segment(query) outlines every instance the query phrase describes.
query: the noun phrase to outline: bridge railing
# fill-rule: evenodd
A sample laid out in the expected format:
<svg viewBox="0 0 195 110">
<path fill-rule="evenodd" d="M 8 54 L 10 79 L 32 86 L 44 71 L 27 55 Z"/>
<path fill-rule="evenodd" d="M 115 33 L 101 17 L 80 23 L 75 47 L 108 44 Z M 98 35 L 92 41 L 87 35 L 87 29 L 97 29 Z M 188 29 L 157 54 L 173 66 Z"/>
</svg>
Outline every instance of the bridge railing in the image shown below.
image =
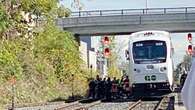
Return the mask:
<svg viewBox="0 0 195 110">
<path fill-rule="evenodd" d="M 195 13 L 195 7 L 181 7 L 177 8 L 155 8 L 139 9 L 129 9 L 113 10 L 100 10 L 88 11 L 84 11 L 72 12 L 70 17 L 84 17 L 99 16 L 103 16 L 120 15 L 137 15 L 154 14 L 161 14 L 178 13 Z"/>
</svg>

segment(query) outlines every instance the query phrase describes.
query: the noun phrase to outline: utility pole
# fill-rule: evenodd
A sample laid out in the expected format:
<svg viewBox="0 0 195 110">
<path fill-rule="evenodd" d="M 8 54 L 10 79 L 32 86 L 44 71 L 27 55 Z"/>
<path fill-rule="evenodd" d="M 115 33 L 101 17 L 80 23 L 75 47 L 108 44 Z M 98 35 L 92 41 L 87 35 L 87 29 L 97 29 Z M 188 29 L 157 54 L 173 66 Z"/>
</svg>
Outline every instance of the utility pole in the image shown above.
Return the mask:
<svg viewBox="0 0 195 110">
<path fill-rule="evenodd" d="M 107 64 L 108 59 L 106 58 L 104 58 L 104 64 L 103 68 L 104 70 L 103 77 L 104 79 L 107 75 L 108 77 L 108 62 Z"/>
<path fill-rule="evenodd" d="M 148 7 L 147 4 L 148 6 L 148 1 L 146 0 L 146 10 Z"/>
<path fill-rule="evenodd" d="M 72 100 L 74 100 L 74 74 L 72 74 L 72 86 L 71 84 L 72 88 Z"/>
<path fill-rule="evenodd" d="M 11 102 L 12 102 L 11 107 L 9 110 L 15 110 L 15 89 L 16 79 L 14 75 L 15 74 L 12 74 L 11 79 L 10 79 L 12 91 Z"/>
<path fill-rule="evenodd" d="M 104 66 L 103 68 L 104 64 L 104 61 L 103 63 L 104 59 L 103 52 L 104 46 L 102 42 L 102 36 L 99 41 L 100 41 L 100 46 L 97 53 L 98 59 L 99 64 L 98 64 L 100 72 L 100 76 L 102 76 L 104 72 Z"/>
<path fill-rule="evenodd" d="M 90 68 L 90 75 L 92 79 L 92 71 L 93 65 L 91 63 Z"/>
<path fill-rule="evenodd" d="M 148 1 L 146 0 L 146 4 L 145 2 L 146 6 L 146 13 L 147 15 L 148 5 Z"/>
</svg>

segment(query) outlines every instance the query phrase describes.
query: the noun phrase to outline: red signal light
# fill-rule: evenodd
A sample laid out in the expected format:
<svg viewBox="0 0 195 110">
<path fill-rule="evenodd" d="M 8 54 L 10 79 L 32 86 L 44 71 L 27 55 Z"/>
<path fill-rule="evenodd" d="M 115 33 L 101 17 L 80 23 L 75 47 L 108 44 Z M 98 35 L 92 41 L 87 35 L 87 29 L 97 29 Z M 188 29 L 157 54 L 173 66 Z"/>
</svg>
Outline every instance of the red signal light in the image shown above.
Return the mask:
<svg viewBox="0 0 195 110">
<path fill-rule="evenodd" d="M 190 54 L 191 55 L 193 50 L 192 47 L 192 45 L 188 45 L 188 54 Z"/>
<path fill-rule="evenodd" d="M 105 36 L 103 39 L 103 41 L 104 45 L 108 45 L 110 42 L 110 41 L 109 37 Z"/>
<path fill-rule="evenodd" d="M 192 34 L 190 33 L 189 32 L 187 36 L 189 41 L 192 41 Z"/>
<path fill-rule="evenodd" d="M 105 48 L 104 51 L 104 55 L 105 57 L 109 57 L 111 53 L 110 54 L 110 49 L 109 48 Z"/>
</svg>

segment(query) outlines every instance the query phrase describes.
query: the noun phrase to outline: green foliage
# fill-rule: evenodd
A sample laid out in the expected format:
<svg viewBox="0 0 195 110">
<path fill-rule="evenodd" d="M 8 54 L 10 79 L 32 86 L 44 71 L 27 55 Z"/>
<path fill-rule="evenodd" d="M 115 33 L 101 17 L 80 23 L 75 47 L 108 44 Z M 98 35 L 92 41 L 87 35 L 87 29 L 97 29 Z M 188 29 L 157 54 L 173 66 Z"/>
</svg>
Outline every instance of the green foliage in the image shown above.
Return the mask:
<svg viewBox="0 0 195 110">
<path fill-rule="evenodd" d="M 37 11 L 39 12 L 46 13 L 50 12 L 53 8 L 57 7 L 57 4 L 58 0 L 21 0 L 21 4 L 23 8 L 23 10 L 29 12 L 33 12 Z"/>
<path fill-rule="evenodd" d="M 14 75 L 18 77 L 16 78 L 19 78 L 22 72 L 22 68 L 20 66 L 20 62 L 18 61 L 17 54 L 19 53 L 20 49 L 19 44 L 18 46 L 17 42 L 13 41 L 4 40 L 6 41 L 1 41 L 0 54 L 0 65 L 1 65 L 0 69 L 4 74 L 4 78 L 8 80 L 9 79 L 11 75 Z"/>
<path fill-rule="evenodd" d="M 75 69 L 76 71 L 80 65 L 79 65 L 81 62 L 77 45 L 72 36 L 69 32 L 64 32 L 59 30 L 53 25 L 47 25 L 43 32 L 42 32 L 35 38 L 34 43 L 34 53 L 37 58 L 44 58 L 45 61 L 49 61 L 47 62 L 52 65 L 54 66 L 52 67 L 56 69 L 55 74 L 60 78 L 68 77 L 69 75 L 67 74 L 73 74 L 75 73 Z M 40 66 L 39 67 L 40 69 Z"/>
<path fill-rule="evenodd" d="M 110 58 L 109 59 L 109 64 L 108 73 L 110 77 L 122 78 L 120 77 L 122 76 L 119 68 L 117 64 L 117 54 L 113 52 L 112 53 L 112 54 Z"/>
<path fill-rule="evenodd" d="M 3 8 L 1 4 L 0 6 L 0 36 L 1 34 L 1 33 L 7 29 L 9 22 L 9 21 L 4 9 Z"/>
<path fill-rule="evenodd" d="M 188 65 L 188 67 L 191 63 L 192 57 L 189 55 L 185 55 L 183 58 L 183 63 L 184 61 L 185 65 Z"/>
<path fill-rule="evenodd" d="M 109 39 L 111 39 L 111 44 L 110 45 L 111 51 L 111 55 L 108 60 L 109 61 L 108 66 L 108 73 L 110 77 L 122 78 L 121 77 L 121 73 L 117 63 L 118 59 L 118 56 L 117 51 L 113 51 L 117 49 L 116 48 L 115 37 L 113 36 Z"/>
<path fill-rule="evenodd" d="M 64 7 L 65 6 L 60 6 L 57 10 L 57 14 L 59 18 L 66 17 L 70 16 L 71 12 L 69 9 Z"/>
<path fill-rule="evenodd" d="M 50 20 L 55 16 L 43 16 L 45 15 L 56 14 L 57 8 L 57 0 L 11 0 L 9 1 L 1 1 L 0 10 L 0 76 L 0 94 L 0 110 L 4 106 L 11 102 L 11 93 L 12 95 L 10 80 L 10 76 L 16 76 L 16 99 L 17 104 L 37 102 L 45 102 L 57 98 L 62 97 L 67 98 L 71 93 L 71 83 L 72 74 L 74 74 L 74 90 L 75 94 L 82 95 L 86 92 L 87 84 L 87 80 L 90 72 L 85 69 L 81 69 L 82 62 L 79 51 L 78 46 L 73 36 L 70 32 L 66 32 L 59 29 L 54 25 L 54 21 Z M 24 22 L 23 18 L 20 13 L 22 11 L 29 12 L 45 18 L 47 20 L 44 24 L 39 27 L 33 28 L 31 32 L 28 30 L 29 28 L 28 24 Z M 20 6 L 16 8 L 12 6 Z M 16 33 L 20 33 L 19 37 Z M 63 7 L 62 11 L 65 11 Z M 28 34 L 32 32 L 32 35 Z"/>
<path fill-rule="evenodd" d="M 121 75 L 120 71 L 116 65 L 111 65 L 113 66 L 110 66 L 108 70 L 109 76 L 113 78 L 113 77 L 120 78 L 121 78 L 122 75 Z"/>
</svg>

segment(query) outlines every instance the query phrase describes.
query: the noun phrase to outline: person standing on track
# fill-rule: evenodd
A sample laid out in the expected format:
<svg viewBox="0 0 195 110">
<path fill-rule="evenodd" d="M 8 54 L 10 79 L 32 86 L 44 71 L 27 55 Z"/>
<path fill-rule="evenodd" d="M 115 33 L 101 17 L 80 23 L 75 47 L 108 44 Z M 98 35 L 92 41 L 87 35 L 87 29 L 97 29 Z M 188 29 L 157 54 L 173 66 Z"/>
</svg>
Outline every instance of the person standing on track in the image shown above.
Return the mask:
<svg viewBox="0 0 195 110">
<path fill-rule="evenodd" d="M 101 98 L 105 98 L 105 90 L 106 78 L 103 78 L 103 81 L 102 79 L 100 83 L 101 87 L 101 91 L 100 89 L 101 92 L 101 96 L 100 94 Z"/>
<path fill-rule="evenodd" d="M 100 98 L 101 90 L 100 92 L 101 88 L 101 83 L 100 85 L 101 81 L 101 79 L 98 74 L 96 77 L 95 83 L 96 85 L 95 90 L 96 98 L 99 99 Z"/>
<path fill-rule="evenodd" d="M 94 79 L 95 78 L 92 78 L 89 83 L 89 93 L 88 97 L 91 98 L 93 98 L 94 100 L 95 96 L 95 89 L 96 85 Z"/>
<path fill-rule="evenodd" d="M 108 77 L 108 78 L 105 85 L 106 96 L 106 100 L 111 100 L 111 93 L 112 83 L 110 77 Z"/>
<path fill-rule="evenodd" d="M 124 76 L 122 76 L 118 86 L 118 93 L 121 98 L 125 97 L 124 96 L 124 87 L 123 89 L 124 85 Z"/>
<path fill-rule="evenodd" d="M 112 96 L 115 100 L 117 97 L 118 87 L 117 89 L 118 85 L 118 83 L 116 79 L 116 77 L 114 77 L 112 81 L 112 91 L 111 89 L 112 93 Z"/>
<path fill-rule="evenodd" d="M 180 87 L 182 88 L 185 82 L 187 75 L 187 73 L 183 73 L 181 76 L 180 81 Z"/>
<path fill-rule="evenodd" d="M 129 80 L 129 77 L 127 75 L 124 80 L 124 90 L 127 97 L 129 97 L 131 93 L 131 88 Z"/>
</svg>

